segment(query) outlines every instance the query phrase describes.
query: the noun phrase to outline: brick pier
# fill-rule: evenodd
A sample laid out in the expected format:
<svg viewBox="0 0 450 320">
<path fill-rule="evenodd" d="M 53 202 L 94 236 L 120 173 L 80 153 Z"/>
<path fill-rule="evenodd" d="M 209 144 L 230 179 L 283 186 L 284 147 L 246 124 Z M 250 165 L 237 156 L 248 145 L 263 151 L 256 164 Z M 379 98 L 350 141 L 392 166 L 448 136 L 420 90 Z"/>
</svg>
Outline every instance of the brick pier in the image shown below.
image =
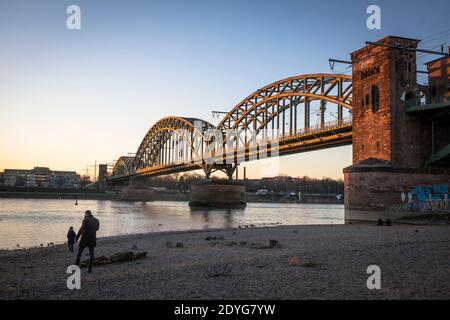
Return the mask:
<svg viewBox="0 0 450 320">
<path fill-rule="evenodd" d="M 398 217 L 401 213 L 393 213 L 391 208 L 402 203 L 401 193 L 407 193 L 418 186 L 450 183 L 450 168 L 446 165 L 428 165 L 432 153 L 450 143 L 450 122 L 448 118 L 437 118 L 441 121 L 434 121 L 433 116 L 411 114 L 407 112 L 408 102 L 414 100 L 421 88 L 417 83 L 416 52 L 389 47 L 369 45 L 351 54 L 353 66 L 353 165 L 344 169 L 345 185 L 345 200 L 346 216 L 348 220 L 376 220 L 380 217 Z M 389 46 L 402 46 L 415 49 L 420 41 L 418 40 L 390 36 L 377 41 Z"/>
</svg>

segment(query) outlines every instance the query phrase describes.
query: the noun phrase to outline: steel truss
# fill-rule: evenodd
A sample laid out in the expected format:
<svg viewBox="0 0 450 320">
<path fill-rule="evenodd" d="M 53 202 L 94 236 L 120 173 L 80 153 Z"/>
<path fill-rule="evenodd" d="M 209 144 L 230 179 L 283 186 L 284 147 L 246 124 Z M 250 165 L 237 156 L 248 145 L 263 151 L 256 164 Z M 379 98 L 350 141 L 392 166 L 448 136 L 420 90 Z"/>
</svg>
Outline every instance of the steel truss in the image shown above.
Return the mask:
<svg viewBox="0 0 450 320">
<path fill-rule="evenodd" d="M 243 100 L 228 113 L 217 127 L 203 120 L 194 118 L 168 117 L 162 119 L 152 126 L 142 141 L 134 157 L 121 157 L 116 163 L 111 177 L 112 181 L 141 176 L 154 176 L 199 169 L 203 169 L 207 178 L 216 171 L 225 172 L 230 180 L 240 162 L 258 159 L 263 152 L 276 156 L 332 147 L 351 143 L 352 131 L 351 109 L 352 105 L 352 76 L 333 74 L 313 74 L 294 77 L 275 82 L 258 90 Z M 263 140 L 270 147 L 263 151 L 258 144 Z M 227 156 L 232 153 L 232 161 L 224 161 Z M 312 114 L 317 114 L 317 122 L 313 123 Z"/>
</svg>

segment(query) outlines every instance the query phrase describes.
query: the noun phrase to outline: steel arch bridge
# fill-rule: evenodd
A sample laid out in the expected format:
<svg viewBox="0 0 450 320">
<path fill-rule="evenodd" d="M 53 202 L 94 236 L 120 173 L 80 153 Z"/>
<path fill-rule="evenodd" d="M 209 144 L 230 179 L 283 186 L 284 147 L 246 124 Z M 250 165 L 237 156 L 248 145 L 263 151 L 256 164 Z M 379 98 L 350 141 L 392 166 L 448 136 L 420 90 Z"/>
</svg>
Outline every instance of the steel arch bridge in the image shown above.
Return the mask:
<svg viewBox="0 0 450 320">
<path fill-rule="evenodd" d="M 128 181 L 135 178 L 162 175 L 199 169 L 203 169 L 207 178 L 215 171 L 225 172 L 231 178 L 238 164 L 248 161 L 350 144 L 352 140 L 352 76 L 337 74 L 310 74 L 288 78 L 268 85 L 256 91 L 244 99 L 229 112 L 217 126 L 201 119 L 177 117 L 167 117 L 160 120 L 150 128 L 141 143 L 134 157 L 121 157 L 115 164 L 110 180 L 114 182 Z"/>
</svg>

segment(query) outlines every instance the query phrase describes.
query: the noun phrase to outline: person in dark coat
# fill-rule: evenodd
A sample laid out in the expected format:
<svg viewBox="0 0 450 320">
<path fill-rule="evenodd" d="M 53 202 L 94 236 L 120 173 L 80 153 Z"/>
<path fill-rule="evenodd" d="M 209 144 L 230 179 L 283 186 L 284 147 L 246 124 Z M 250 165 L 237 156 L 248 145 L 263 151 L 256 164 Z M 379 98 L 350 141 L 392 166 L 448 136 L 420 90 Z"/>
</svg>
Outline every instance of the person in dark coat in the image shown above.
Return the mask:
<svg viewBox="0 0 450 320">
<path fill-rule="evenodd" d="M 90 255 L 89 266 L 88 272 L 91 273 L 94 260 L 94 249 L 96 246 L 96 233 L 99 229 L 99 220 L 95 218 L 92 214 L 90 210 L 85 211 L 85 217 L 83 221 L 82 225 L 77 234 L 75 240 L 76 242 L 81 237 L 79 244 L 79 248 L 75 264 L 79 267 L 81 256 L 85 248 L 88 247 Z"/>
<path fill-rule="evenodd" d="M 75 239 L 76 235 L 75 231 L 74 231 L 72 226 L 71 225 L 67 234 L 68 244 L 69 250 L 70 252 L 74 252 L 73 248 L 74 242 L 75 244 Z"/>
</svg>

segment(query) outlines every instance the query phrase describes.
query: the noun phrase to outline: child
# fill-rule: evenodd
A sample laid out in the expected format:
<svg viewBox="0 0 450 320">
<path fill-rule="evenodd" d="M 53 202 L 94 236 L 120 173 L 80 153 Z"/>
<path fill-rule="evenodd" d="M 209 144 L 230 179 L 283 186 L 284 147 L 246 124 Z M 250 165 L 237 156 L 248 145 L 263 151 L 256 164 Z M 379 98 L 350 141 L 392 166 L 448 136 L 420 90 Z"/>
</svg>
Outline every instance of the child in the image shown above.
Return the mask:
<svg viewBox="0 0 450 320">
<path fill-rule="evenodd" d="M 69 250 L 70 252 L 74 252 L 73 247 L 73 245 L 75 242 L 76 233 L 74 231 L 72 226 L 71 225 L 67 234 Z"/>
</svg>

